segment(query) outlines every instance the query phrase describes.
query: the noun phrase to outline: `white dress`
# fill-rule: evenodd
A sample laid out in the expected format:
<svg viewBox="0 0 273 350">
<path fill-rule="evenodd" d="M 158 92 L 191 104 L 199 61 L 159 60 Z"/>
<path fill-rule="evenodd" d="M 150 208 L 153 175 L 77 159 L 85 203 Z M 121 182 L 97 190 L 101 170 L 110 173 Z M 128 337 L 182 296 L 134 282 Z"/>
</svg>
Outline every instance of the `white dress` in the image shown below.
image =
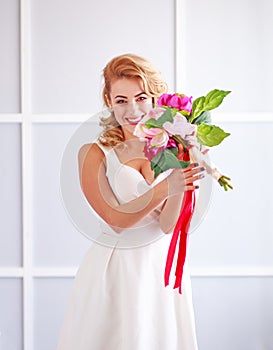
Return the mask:
<svg viewBox="0 0 273 350">
<path fill-rule="evenodd" d="M 164 287 L 164 270 L 171 234 L 166 235 L 160 230 L 157 212 L 153 212 L 133 227 L 116 234 L 105 222 L 101 224 L 102 231 L 97 243 L 93 243 L 85 257 L 77 273 L 59 339 L 57 350 L 197 350 L 197 345 L 191 291 L 191 283 L 187 266 L 184 266 L 182 295 L 178 293 L 178 289 L 173 289 L 173 281 L 171 280 L 170 286 Z M 131 167 L 121 164 L 115 152 L 100 146 L 104 152 L 106 157 L 107 175 L 110 185 L 117 198 L 121 203 L 134 199 L 162 179 L 164 174 L 159 175 L 152 185 L 148 185 L 140 173 Z"/>
</svg>

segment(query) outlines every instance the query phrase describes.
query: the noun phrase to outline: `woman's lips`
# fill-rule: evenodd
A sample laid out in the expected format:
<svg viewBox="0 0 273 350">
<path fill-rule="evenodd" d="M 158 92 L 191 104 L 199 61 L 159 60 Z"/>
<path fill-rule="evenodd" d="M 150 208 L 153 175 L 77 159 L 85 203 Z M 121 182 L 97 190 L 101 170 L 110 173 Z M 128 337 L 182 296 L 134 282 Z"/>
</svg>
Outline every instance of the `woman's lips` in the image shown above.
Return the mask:
<svg viewBox="0 0 273 350">
<path fill-rule="evenodd" d="M 142 115 L 137 117 L 133 117 L 127 118 L 126 119 L 130 125 L 135 125 L 139 123 L 140 121 L 144 116 L 144 114 Z"/>
</svg>

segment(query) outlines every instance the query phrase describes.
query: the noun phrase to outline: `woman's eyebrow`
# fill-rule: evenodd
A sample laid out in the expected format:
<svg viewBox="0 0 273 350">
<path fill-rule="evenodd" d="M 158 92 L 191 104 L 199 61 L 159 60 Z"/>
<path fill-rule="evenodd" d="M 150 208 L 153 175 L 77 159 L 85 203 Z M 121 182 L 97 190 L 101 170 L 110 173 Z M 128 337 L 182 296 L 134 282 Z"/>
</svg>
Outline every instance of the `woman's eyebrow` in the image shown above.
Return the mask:
<svg viewBox="0 0 273 350">
<path fill-rule="evenodd" d="M 134 96 L 137 97 L 138 97 L 143 94 L 147 94 L 145 92 L 141 92 L 138 94 Z"/>
<path fill-rule="evenodd" d="M 115 99 L 118 98 L 127 98 L 127 97 L 122 95 L 118 95 L 114 97 Z"/>
<path fill-rule="evenodd" d="M 118 95 L 114 97 L 115 99 L 118 98 L 122 98 L 126 99 L 129 97 L 121 95 Z M 141 92 L 139 93 L 133 97 L 138 97 L 143 94 L 147 94 L 145 92 Z"/>
</svg>

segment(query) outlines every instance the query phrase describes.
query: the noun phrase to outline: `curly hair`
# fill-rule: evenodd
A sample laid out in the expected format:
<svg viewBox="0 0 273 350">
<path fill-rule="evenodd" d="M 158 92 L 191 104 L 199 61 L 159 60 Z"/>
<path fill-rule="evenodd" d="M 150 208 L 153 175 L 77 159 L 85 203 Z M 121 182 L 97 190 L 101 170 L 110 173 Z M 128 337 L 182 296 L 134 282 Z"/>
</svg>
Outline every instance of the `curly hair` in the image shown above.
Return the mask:
<svg viewBox="0 0 273 350">
<path fill-rule="evenodd" d="M 107 106 L 110 99 L 111 84 L 118 79 L 123 78 L 140 78 L 143 83 L 145 93 L 152 98 L 154 106 L 158 97 L 167 91 L 167 84 L 162 79 L 159 72 L 153 67 L 149 61 L 139 56 L 132 54 L 125 54 L 113 58 L 106 66 L 103 71 L 104 83 L 103 91 L 102 91 L 104 103 Z M 121 127 L 116 120 L 113 111 L 110 116 L 105 118 L 101 118 L 100 126 L 102 126 L 103 130 L 98 139 L 101 144 L 105 146 L 110 146 L 112 147 L 124 141 L 124 135 Z"/>
</svg>

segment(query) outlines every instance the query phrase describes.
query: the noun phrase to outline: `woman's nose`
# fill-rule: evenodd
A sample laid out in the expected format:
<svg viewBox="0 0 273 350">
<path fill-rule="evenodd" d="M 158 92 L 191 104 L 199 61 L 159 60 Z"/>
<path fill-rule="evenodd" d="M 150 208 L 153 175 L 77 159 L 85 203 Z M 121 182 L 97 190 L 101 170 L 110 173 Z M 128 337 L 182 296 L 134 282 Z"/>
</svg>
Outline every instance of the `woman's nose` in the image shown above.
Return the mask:
<svg viewBox="0 0 273 350">
<path fill-rule="evenodd" d="M 129 104 L 128 102 L 127 109 L 127 114 L 130 116 L 134 116 L 138 114 L 139 110 L 138 104 L 135 102 L 130 102 Z"/>
</svg>

